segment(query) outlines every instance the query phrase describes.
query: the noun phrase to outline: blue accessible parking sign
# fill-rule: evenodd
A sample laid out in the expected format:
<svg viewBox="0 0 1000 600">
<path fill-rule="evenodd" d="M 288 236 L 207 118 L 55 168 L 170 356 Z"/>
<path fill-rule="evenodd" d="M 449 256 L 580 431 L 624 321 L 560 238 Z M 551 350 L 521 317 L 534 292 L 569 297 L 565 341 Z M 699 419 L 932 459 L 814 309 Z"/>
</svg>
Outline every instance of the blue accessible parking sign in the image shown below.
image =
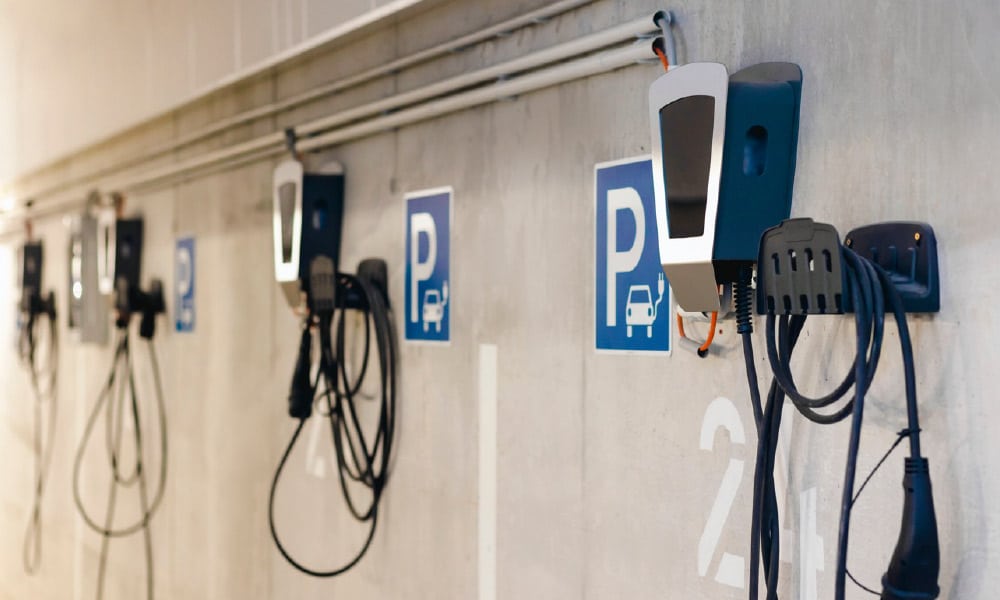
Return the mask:
<svg viewBox="0 0 1000 600">
<path fill-rule="evenodd" d="M 651 158 L 645 157 L 599 164 L 595 168 L 595 232 L 596 262 L 595 341 L 597 350 L 633 352 L 670 352 L 670 289 L 663 273 L 659 255 Z"/>
<path fill-rule="evenodd" d="M 449 187 L 407 194 L 405 198 L 406 231 L 405 298 L 405 339 L 409 341 L 450 342 L 451 293 L 450 288 L 450 237 L 452 206 L 452 191 Z"/>
</svg>

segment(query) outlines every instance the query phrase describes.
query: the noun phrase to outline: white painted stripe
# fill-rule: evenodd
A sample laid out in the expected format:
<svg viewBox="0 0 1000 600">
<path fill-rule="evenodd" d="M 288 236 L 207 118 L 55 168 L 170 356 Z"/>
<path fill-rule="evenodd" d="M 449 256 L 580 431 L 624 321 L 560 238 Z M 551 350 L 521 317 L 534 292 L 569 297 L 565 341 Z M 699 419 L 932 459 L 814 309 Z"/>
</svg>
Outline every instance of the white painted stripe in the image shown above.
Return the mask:
<svg viewBox="0 0 1000 600">
<path fill-rule="evenodd" d="M 496 540 L 497 518 L 497 346 L 490 344 L 481 344 L 479 350 L 479 449 L 478 470 L 479 474 L 478 497 L 478 600 L 496 600 L 496 570 L 497 556 Z"/>
<path fill-rule="evenodd" d="M 73 600 L 83 600 L 84 594 L 84 579 L 85 570 L 84 565 L 85 551 L 84 538 L 85 532 L 83 519 L 78 517 L 74 521 L 73 564 Z M 74 348 L 72 352 L 75 380 L 72 390 L 74 397 L 85 397 L 83 390 L 87 390 L 85 373 L 86 363 L 78 349 Z M 78 439 L 85 427 L 85 423 L 87 408 L 87 402 L 73 402 L 74 407 L 73 411 L 74 415 L 73 439 Z"/>
</svg>

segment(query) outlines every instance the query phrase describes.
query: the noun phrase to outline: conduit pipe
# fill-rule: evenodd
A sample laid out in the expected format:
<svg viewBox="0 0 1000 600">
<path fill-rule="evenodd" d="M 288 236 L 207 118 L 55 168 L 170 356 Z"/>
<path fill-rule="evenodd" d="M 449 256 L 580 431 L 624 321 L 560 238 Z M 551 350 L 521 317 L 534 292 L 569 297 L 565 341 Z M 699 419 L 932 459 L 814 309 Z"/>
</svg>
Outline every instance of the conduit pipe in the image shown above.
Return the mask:
<svg viewBox="0 0 1000 600">
<path fill-rule="evenodd" d="M 494 89 L 506 89 L 505 84 L 523 85 L 522 80 L 537 75 L 532 73 L 471 91 L 462 91 L 476 84 L 499 79 L 505 76 L 523 72 L 594 51 L 657 30 L 651 19 L 644 18 L 490 67 L 461 75 L 408 92 L 400 94 L 308 122 L 294 128 L 297 136 L 304 138 L 298 145 L 303 150 L 311 150 L 323 147 L 323 143 L 313 142 L 327 137 L 309 138 L 305 136 L 330 129 L 437 97 L 442 97 L 445 103 L 478 91 L 478 97 L 492 98 Z M 144 170 L 133 175 L 102 182 L 100 188 L 125 190 L 219 162 L 268 148 L 284 149 L 285 136 L 283 132 L 274 132 L 251 140 L 216 150 L 157 168 Z M 381 118 L 376 118 L 374 122 L 381 122 L 383 118 L 393 122 L 399 121 L 399 114 L 412 114 L 411 109 Z M 369 124 L 363 123 L 347 130 L 366 130 Z M 653 54 L 648 45 L 640 44 L 647 56 Z M 329 135 L 338 136 L 337 130 Z"/>
<path fill-rule="evenodd" d="M 447 96 L 387 115 L 335 129 L 327 133 L 300 140 L 296 148 L 304 152 L 321 149 L 383 131 L 464 109 L 622 67 L 655 56 L 649 43 L 639 42 L 633 45 L 604 53 L 597 54 L 487 86 Z M 142 186 L 220 161 L 236 158 L 240 155 L 275 146 L 275 154 L 284 152 L 284 133 L 276 132 L 253 140 L 140 174 L 131 179 L 109 182 L 107 188 L 127 190 Z M 325 118 L 295 128 L 296 133 L 319 130 L 317 123 Z"/>
<path fill-rule="evenodd" d="M 657 31 L 657 27 L 649 18 L 642 18 L 584 37 L 489 67 L 450 78 L 413 90 L 315 120 L 296 128 L 297 135 L 304 136 L 330 129 L 367 117 L 411 105 L 492 80 L 513 76 L 539 67 L 573 58 Z"/>
<path fill-rule="evenodd" d="M 586 54 L 654 31 L 658 28 L 649 18 L 643 18 L 600 32 L 502 63 L 447 79 L 411 91 L 398 94 L 308 122 L 294 128 L 297 136 L 304 137 L 349 124 L 356 121 L 450 94 L 486 82 L 499 79 Z M 201 166 L 284 143 L 284 132 L 275 132 L 249 141 L 138 174 L 140 183 L 157 180 Z M 133 180 L 110 185 L 110 189 L 125 189 L 137 185 Z M 304 150 L 317 148 L 304 138 L 298 146 Z M 487 95 L 495 86 L 485 88 Z"/>
<path fill-rule="evenodd" d="M 461 51 L 475 45 L 515 31 L 543 23 L 553 18 L 594 1 L 590 0 L 563 0 L 504 21 L 495 25 L 403 57 L 353 75 L 325 84 L 288 98 L 251 109 L 215 122 L 107 168 L 97 170 L 28 194 L 27 197 L 43 197 L 153 160 L 197 142 L 255 120 L 272 116 L 327 96 L 359 86 L 384 76 L 388 76 L 453 52 Z M 31 171 L 36 174 L 45 170 L 47 165 Z M 52 162 L 49 166 L 65 159 L 60 159 Z M 229 84 L 235 85 L 238 81 Z"/>
<path fill-rule="evenodd" d="M 397 112 L 346 125 L 315 136 L 299 140 L 298 148 L 303 151 L 317 150 L 451 113 L 609 71 L 655 58 L 651 43 L 641 40 L 630 45 L 584 56 L 489 85 L 461 91 L 402 109 Z M 196 172 L 203 174 L 216 171 L 221 163 L 230 168 L 286 152 L 283 132 L 275 132 L 261 137 L 158 168 L 96 182 L 101 189 L 129 191 L 154 187 Z M 64 200 L 36 204 L 33 215 L 40 217 L 79 205 L 81 201 L 68 197 Z M 581 41 L 591 38 L 606 46 L 607 39 L 603 32 L 562 45 L 579 49 Z M 320 131 L 317 122 L 334 118 L 328 117 L 300 125 L 295 132 Z M 555 56 L 554 48 L 541 52 L 547 56 Z M 510 63 L 527 64 L 528 56 Z M 494 66 L 483 70 L 493 72 Z"/>
<path fill-rule="evenodd" d="M 491 86 L 443 98 L 389 115 L 332 131 L 300 142 L 297 147 L 303 151 L 316 150 L 364 137 L 387 130 L 415 123 L 447 114 L 564 83 L 627 66 L 655 56 L 651 44 L 640 41 L 632 45 L 565 63 Z"/>
</svg>

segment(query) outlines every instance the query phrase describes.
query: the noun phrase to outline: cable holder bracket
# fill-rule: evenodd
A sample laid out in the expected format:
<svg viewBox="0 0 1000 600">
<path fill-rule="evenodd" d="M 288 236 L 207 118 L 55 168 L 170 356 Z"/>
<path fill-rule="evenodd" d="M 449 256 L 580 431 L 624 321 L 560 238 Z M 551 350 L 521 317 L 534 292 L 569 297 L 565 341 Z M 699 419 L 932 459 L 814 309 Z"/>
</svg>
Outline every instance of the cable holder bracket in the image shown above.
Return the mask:
<svg viewBox="0 0 1000 600">
<path fill-rule="evenodd" d="M 940 292 L 938 254 L 935 232 L 929 224 L 921 222 L 885 222 L 856 228 L 847 234 L 844 245 L 859 255 L 870 260 L 886 271 L 901 297 L 905 311 L 909 313 L 935 313 L 940 311 Z"/>
<path fill-rule="evenodd" d="M 839 234 L 832 225 L 816 222 L 809 218 L 787 219 L 777 226 L 769 229 L 763 234 L 759 249 L 757 279 L 757 314 L 843 314 L 845 302 L 845 281 Z"/>
</svg>

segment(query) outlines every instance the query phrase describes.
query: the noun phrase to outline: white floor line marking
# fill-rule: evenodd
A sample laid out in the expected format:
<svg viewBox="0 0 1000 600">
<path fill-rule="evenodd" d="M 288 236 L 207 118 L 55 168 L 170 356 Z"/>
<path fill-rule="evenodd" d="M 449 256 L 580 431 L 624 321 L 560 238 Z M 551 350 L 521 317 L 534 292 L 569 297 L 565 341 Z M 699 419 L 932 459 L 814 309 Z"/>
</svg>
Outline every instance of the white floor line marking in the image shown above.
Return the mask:
<svg viewBox="0 0 1000 600">
<path fill-rule="evenodd" d="M 479 401 L 478 462 L 478 600 L 497 600 L 496 574 L 497 550 L 496 546 L 497 524 L 497 346 L 492 344 L 479 344 L 479 370 L 478 397 Z"/>
</svg>

